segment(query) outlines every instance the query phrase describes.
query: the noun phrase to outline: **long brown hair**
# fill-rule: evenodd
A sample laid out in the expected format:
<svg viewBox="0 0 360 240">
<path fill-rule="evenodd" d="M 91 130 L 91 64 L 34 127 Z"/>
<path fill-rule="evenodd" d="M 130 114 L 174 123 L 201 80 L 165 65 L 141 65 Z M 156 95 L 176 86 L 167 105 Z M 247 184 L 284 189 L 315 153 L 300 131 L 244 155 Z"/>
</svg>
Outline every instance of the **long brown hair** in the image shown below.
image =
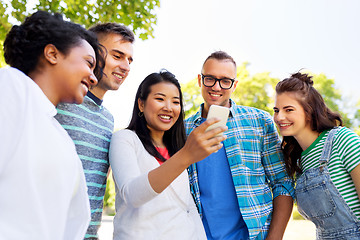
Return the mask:
<svg viewBox="0 0 360 240">
<path fill-rule="evenodd" d="M 303 108 L 307 117 L 310 121 L 310 126 L 313 131 L 320 133 L 324 131 L 343 124 L 340 114 L 331 111 L 326 105 L 322 96 L 313 86 L 312 76 L 298 72 L 293 74 L 288 78 L 281 81 L 277 84 L 275 89 L 277 94 L 288 92 L 294 93 L 298 101 Z M 302 173 L 300 166 L 298 165 L 298 161 L 301 157 L 302 150 L 296 139 L 292 136 L 284 136 L 281 145 L 283 151 L 286 169 L 289 176 L 294 176 L 295 173 Z"/>
</svg>

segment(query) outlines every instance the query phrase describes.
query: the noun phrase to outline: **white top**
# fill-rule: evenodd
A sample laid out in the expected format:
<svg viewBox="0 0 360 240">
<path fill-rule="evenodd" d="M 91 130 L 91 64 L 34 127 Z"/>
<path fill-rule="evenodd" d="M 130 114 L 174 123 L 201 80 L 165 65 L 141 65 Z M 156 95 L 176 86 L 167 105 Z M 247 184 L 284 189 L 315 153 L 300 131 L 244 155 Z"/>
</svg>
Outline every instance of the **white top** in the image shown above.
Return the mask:
<svg viewBox="0 0 360 240">
<path fill-rule="evenodd" d="M 90 211 L 86 185 L 81 163 L 76 153 L 74 144 L 66 132 L 55 119 L 56 109 L 35 82 L 20 71 L 14 68 L 2 68 L 0 72 L 0 85 L 2 89 L 0 96 L 1 107 L 0 112 L 0 227 L 0 239 L 57 240 L 83 239 L 90 219 Z"/>
<path fill-rule="evenodd" d="M 149 171 L 159 166 L 157 160 L 146 151 L 137 135 L 133 131 L 127 130 L 121 130 L 113 134 L 110 146 L 109 158 L 115 182 L 116 196 L 116 214 L 114 220 L 114 239 L 119 240 L 135 239 L 158 240 L 162 239 L 167 240 L 185 240 L 206 239 L 206 237 L 201 220 L 190 192 L 188 175 L 186 170 L 172 182 L 172 184 L 159 194 L 154 191 L 149 183 L 148 176 Z"/>
</svg>

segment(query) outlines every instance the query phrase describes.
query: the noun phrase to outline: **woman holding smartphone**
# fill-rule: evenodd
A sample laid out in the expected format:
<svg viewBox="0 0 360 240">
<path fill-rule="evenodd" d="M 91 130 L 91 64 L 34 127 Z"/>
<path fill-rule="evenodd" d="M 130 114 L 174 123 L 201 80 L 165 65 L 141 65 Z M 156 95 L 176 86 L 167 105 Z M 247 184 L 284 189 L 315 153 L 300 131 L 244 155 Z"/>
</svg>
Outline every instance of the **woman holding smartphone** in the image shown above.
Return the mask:
<svg viewBox="0 0 360 240">
<path fill-rule="evenodd" d="M 307 74 L 295 73 L 290 77 L 279 82 L 276 87 L 276 97 L 274 111 L 274 119 L 283 137 L 282 146 L 287 172 L 296 178 L 296 199 L 299 211 L 305 218 L 312 221 L 316 226 L 317 239 L 352 239 L 360 239 L 360 145 L 360 138 L 357 134 L 345 127 L 341 127 L 342 123 L 340 115 L 331 111 L 326 105 L 322 97 L 313 86 L 313 80 Z"/>
<path fill-rule="evenodd" d="M 110 162 L 116 187 L 116 214 L 114 220 L 114 239 L 172 239 L 207 239 L 189 188 L 188 174 L 186 170 L 189 165 L 202 159 L 221 148 L 221 143 L 226 136 L 215 136 L 224 131 L 227 127 L 221 127 L 205 132 L 208 126 L 216 122 L 215 119 L 208 120 L 194 131 L 185 142 L 185 134 L 183 122 L 183 101 L 180 86 L 174 75 L 166 71 L 158 73 L 153 73 L 146 77 L 140 85 L 136 94 L 132 118 L 128 128 L 114 133 L 110 147 Z"/>
</svg>

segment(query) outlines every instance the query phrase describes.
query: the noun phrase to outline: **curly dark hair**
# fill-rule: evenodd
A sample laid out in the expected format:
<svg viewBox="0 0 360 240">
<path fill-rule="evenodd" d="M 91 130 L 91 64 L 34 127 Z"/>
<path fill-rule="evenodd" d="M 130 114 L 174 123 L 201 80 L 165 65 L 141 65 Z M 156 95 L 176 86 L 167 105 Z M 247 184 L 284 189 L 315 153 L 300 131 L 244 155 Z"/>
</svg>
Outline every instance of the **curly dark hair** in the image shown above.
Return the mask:
<svg viewBox="0 0 360 240">
<path fill-rule="evenodd" d="M 80 45 L 82 40 L 86 40 L 91 45 L 95 52 L 97 63 L 94 73 L 98 80 L 102 78 L 102 69 L 104 65 L 103 53 L 98 42 L 96 35 L 77 24 L 68 21 L 64 21 L 61 14 L 57 13 L 50 13 L 43 11 L 37 11 L 37 12 L 26 18 L 22 24 L 13 26 L 7 35 L 4 44 L 4 55 L 6 63 L 13 67 L 18 69 L 27 75 L 34 70 L 37 66 L 40 58 L 46 45 L 53 44 L 59 51 L 65 55 L 67 55 L 72 48 Z"/>
<path fill-rule="evenodd" d="M 140 111 L 138 103 L 138 98 L 144 102 L 148 99 L 147 98 L 151 91 L 152 86 L 158 83 L 165 82 L 173 84 L 178 88 L 180 97 L 180 101 L 181 111 L 179 117 L 173 126 L 169 130 L 165 131 L 163 138 L 164 143 L 171 157 L 173 155 L 184 146 L 186 137 L 185 133 L 184 122 L 183 98 L 180 85 L 178 81 L 172 73 L 165 70 L 163 70 L 158 73 L 153 73 L 147 76 L 141 83 L 137 91 L 135 99 L 133 111 L 132 118 L 128 127 L 126 128 L 135 131 L 145 148 L 152 156 L 156 157 L 162 161 L 165 161 L 165 159 L 156 149 L 152 141 L 145 117 L 140 117 L 139 115 Z"/>
<path fill-rule="evenodd" d="M 326 105 L 322 96 L 313 86 L 312 76 L 298 72 L 293 74 L 288 78 L 281 81 L 277 84 L 275 89 L 277 94 L 288 92 L 292 92 L 293 93 L 304 110 L 306 115 L 310 120 L 310 126 L 313 131 L 320 133 L 324 131 L 343 124 L 340 114 L 331 111 Z M 293 136 L 284 136 L 282 142 L 282 148 L 284 155 L 285 164 L 287 172 L 290 176 L 294 176 L 295 173 L 302 173 L 298 161 L 301 157 L 302 149 L 296 140 Z"/>
</svg>

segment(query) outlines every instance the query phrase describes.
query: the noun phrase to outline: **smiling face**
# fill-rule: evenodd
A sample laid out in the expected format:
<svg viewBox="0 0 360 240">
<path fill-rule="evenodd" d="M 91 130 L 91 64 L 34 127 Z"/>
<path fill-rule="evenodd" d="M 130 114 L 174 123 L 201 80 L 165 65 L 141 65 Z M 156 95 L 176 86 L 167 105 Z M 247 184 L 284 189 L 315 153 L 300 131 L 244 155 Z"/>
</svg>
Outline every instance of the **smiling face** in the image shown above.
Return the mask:
<svg viewBox="0 0 360 240">
<path fill-rule="evenodd" d="M 104 74 L 98 85 L 90 91 L 98 97 L 102 99 L 107 90 L 117 90 L 120 86 L 125 80 L 129 73 L 130 69 L 130 65 L 133 60 L 133 44 L 127 41 L 123 40 L 121 35 L 112 33 L 104 36 L 99 39 L 101 44 L 106 48 L 107 52 L 105 63 Z"/>
<path fill-rule="evenodd" d="M 174 84 L 167 82 L 161 82 L 151 86 L 151 90 L 145 102 L 139 99 L 138 102 L 140 111 L 144 113 L 145 118 L 152 137 L 156 138 L 155 136 L 162 137 L 165 131 L 169 130 L 176 122 L 178 120 L 181 110 L 180 100 L 180 96 L 178 88 Z"/>
<path fill-rule="evenodd" d="M 97 80 L 93 72 L 96 62 L 95 54 L 94 50 L 88 42 L 82 39 L 80 44 L 74 47 L 65 55 L 59 52 L 56 59 L 55 71 L 53 74 L 55 81 L 53 81 L 55 91 L 57 96 L 53 97 L 55 106 L 59 102 L 66 102 L 79 104 L 83 102 L 83 99 L 89 88 L 97 84 Z"/>
<path fill-rule="evenodd" d="M 302 138 L 306 138 L 310 132 L 312 132 L 309 121 L 304 110 L 304 109 L 297 99 L 295 93 L 287 92 L 276 95 L 275 101 L 274 114 L 274 120 L 277 125 L 282 136 L 293 136 L 298 140 Z"/>
<path fill-rule="evenodd" d="M 204 100 L 203 117 L 206 117 L 210 106 L 214 104 L 214 105 L 218 105 L 228 107 L 230 107 L 230 103 L 229 100 L 237 85 L 237 81 L 236 79 L 233 85 L 230 89 L 222 89 L 217 81 L 213 87 L 207 87 L 203 85 L 201 75 L 198 75 L 198 83 L 201 88 L 201 93 Z M 208 59 L 204 65 L 202 70 L 202 74 L 205 75 L 214 77 L 220 79 L 224 78 L 228 78 L 232 79 L 236 78 L 236 69 L 235 64 L 228 60 Z"/>
</svg>

